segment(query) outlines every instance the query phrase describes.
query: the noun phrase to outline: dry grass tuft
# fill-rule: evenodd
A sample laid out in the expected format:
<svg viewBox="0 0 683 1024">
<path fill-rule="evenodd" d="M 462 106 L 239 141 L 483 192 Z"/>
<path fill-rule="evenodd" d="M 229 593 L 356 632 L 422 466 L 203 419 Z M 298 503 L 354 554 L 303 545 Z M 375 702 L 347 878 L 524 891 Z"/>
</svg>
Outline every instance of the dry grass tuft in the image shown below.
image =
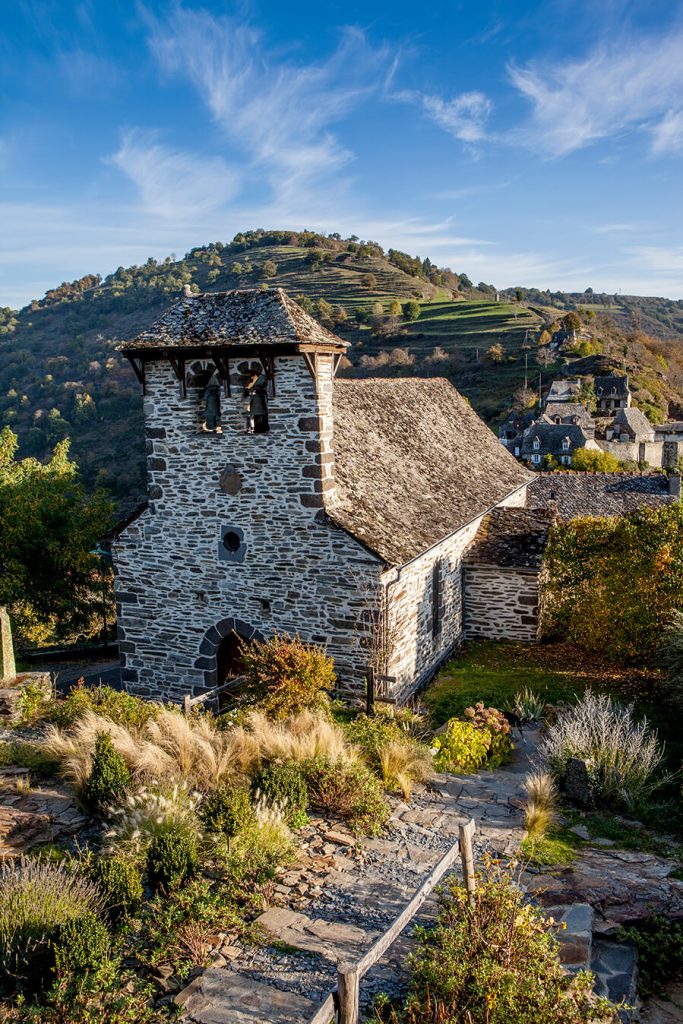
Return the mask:
<svg viewBox="0 0 683 1024">
<path fill-rule="evenodd" d="M 559 796 L 555 781 L 549 773 L 539 771 L 527 775 L 522 785 L 528 797 L 525 809 L 525 825 L 529 836 L 535 839 L 542 838 L 557 821 L 557 808 Z"/>
<path fill-rule="evenodd" d="M 358 760 L 357 751 L 347 742 L 343 729 L 322 714 L 310 711 L 304 711 L 283 721 L 275 721 L 258 712 L 251 712 L 246 721 L 246 729 L 257 750 L 258 762 L 277 760 L 300 762 L 315 758 L 326 758 L 334 762 L 342 761 L 347 762 Z"/>
<path fill-rule="evenodd" d="M 388 790 L 399 788 L 404 799 L 409 801 L 414 783 L 428 780 L 433 774 L 432 760 L 431 755 L 427 749 L 416 744 L 411 744 L 400 741 L 391 741 L 378 750 L 378 754 L 384 787 Z"/>
</svg>

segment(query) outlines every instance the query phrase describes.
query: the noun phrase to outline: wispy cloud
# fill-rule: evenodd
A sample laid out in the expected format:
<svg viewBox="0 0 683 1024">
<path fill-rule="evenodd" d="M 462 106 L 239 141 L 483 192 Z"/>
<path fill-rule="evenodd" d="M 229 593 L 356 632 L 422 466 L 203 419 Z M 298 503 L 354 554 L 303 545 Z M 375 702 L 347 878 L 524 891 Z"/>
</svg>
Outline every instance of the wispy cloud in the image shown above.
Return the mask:
<svg viewBox="0 0 683 1024">
<path fill-rule="evenodd" d="M 401 101 L 415 103 L 421 106 L 427 118 L 458 140 L 471 146 L 482 142 L 486 137 L 486 124 L 492 109 L 492 104 L 486 95 L 477 91 L 461 93 L 447 100 L 438 95 L 411 90 L 404 90 L 395 93 L 393 98 Z"/>
<path fill-rule="evenodd" d="M 219 208 L 236 195 L 239 187 L 239 175 L 225 160 L 216 156 L 205 156 L 172 149 L 162 144 L 155 132 L 128 131 L 124 136 L 119 149 L 109 160 L 126 174 L 137 186 L 146 211 L 161 217 L 184 220 L 202 215 Z"/>
<path fill-rule="evenodd" d="M 542 64 L 508 67 L 510 82 L 533 106 L 529 121 L 511 134 L 510 139 L 551 158 L 564 156 L 598 141 L 636 130 L 649 133 L 652 153 L 660 157 L 677 150 L 683 142 L 683 31 L 677 29 L 663 36 L 631 37 L 600 45 L 583 58 Z"/>
<path fill-rule="evenodd" d="M 252 173 L 268 182 L 276 196 L 287 202 L 293 194 L 306 188 L 310 182 L 332 176 L 353 159 L 353 153 L 330 130 L 381 87 L 384 78 L 392 69 L 392 57 L 386 47 L 372 48 L 361 30 L 345 29 L 338 46 L 329 58 L 313 65 L 271 55 L 260 32 L 248 24 L 228 17 L 216 17 L 204 11 L 191 11 L 178 6 L 166 20 L 150 19 L 150 46 L 161 67 L 169 74 L 183 74 L 194 84 L 226 137 L 234 141 L 247 155 Z"/>
</svg>

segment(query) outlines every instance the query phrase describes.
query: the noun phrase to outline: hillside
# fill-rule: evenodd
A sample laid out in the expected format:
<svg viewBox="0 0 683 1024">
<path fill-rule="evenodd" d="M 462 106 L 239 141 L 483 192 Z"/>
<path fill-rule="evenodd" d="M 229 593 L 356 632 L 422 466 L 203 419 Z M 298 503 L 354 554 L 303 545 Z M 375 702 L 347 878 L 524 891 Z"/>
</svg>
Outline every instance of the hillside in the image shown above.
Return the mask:
<svg viewBox="0 0 683 1024">
<path fill-rule="evenodd" d="M 141 391 L 130 367 L 115 350 L 117 343 L 149 325 L 190 284 L 194 290 L 224 290 L 238 287 L 281 286 L 352 344 L 342 372 L 348 375 L 436 375 L 449 377 L 487 421 L 494 422 L 507 408 L 526 377 L 534 388 L 540 371 L 544 379 L 563 370 L 562 365 L 537 365 L 537 338 L 559 308 L 547 301 L 533 308 L 508 293 L 497 302 L 494 287 L 482 283 L 475 288 L 466 276 L 390 249 L 386 254 L 377 243 L 302 232 L 257 232 L 238 235 L 228 246 L 217 242 L 182 257 L 117 270 L 102 281 L 96 274 L 60 286 L 18 312 L 0 308 L 0 423 L 10 425 L 20 437 L 21 454 L 43 458 L 60 438 L 68 435 L 87 483 L 105 485 L 126 509 L 144 494 L 144 450 Z M 601 312 L 589 329 L 602 335 L 600 355 L 640 376 L 648 402 L 664 416 L 670 403 L 683 409 L 683 366 L 678 374 L 679 340 L 668 344 L 633 334 L 628 338 Z M 417 299 L 416 320 L 407 322 L 400 313 L 403 303 Z"/>
</svg>

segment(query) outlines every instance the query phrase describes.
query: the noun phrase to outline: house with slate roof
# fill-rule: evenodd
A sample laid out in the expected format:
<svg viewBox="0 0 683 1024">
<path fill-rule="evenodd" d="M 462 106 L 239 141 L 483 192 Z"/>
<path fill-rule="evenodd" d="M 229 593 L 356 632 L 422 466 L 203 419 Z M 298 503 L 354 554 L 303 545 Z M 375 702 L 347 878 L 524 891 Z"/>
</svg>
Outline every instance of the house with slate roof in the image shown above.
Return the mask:
<svg viewBox="0 0 683 1024">
<path fill-rule="evenodd" d="M 642 508 L 660 508 L 679 501 L 681 496 L 681 481 L 679 475 L 658 473 L 638 474 L 621 472 L 611 473 L 595 473 L 561 472 L 537 475 L 529 486 L 527 493 L 527 504 L 530 509 L 550 510 L 555 512 L 560 520 L 567 520 L 582 516 L 620 516 Z"/>
<path fill-rule="evenodd" d="M 598 444 L 586 434 L 581 426 L 575 423 L 549 423 L 542 418 L 531 425 L 523 434 L 520 445 L 519 457 L 536 469 L 542 469 L 546 463 L 546 457 L 554 458 L 561 466 L 571 467 L 574 454 L 578 449 L 585 447 L 594 450 L 599 450 Z"/>
<path fill-rule="evenodd" d="M 619 375 L 614 374 L 605 376 L 595 376 L 594 385 L 597 403 L 597 410 L 599 415 L 606 416 L 617 410 L 627 408 L 631 405 L 632 398 L 629 386 L 628 375 Z"/>
<path fill-rule="evenodd" d="M 587 437 L 594 437 L 596 428 L 595 421 L 585 406 L 577 402 L 548 402 L 545 407 L 542 419 L 550 423 L 567 425 L 568 424 L 579 425 Z"/>
<path fill-rule="evenodd" d="M 207 690 L 239 670 L 238 642 L 284 632 L 327 647 L 335 660 L 341 692 L 359 693 L 370 662 L 391 680 L 389 693 L 400 701 L 419 686 L 462 640 L 467 616 L 462 562 L 488 516 L 495 513 L 497 523 L 523 505 L 531 474 L 512 457 L 446 379 L 337 379 L 336 373 L 347 344 L 312 319 L 280 289 L 186 295 L 145 332 L 121 346 L 143 388 L 149 501 L 137 517 L 130 519 L 112 542 L 123 680 L 134 693 L 177 700 Z M 529 639 L 537 601 L 527 589 L 509 626 L 509 638 Z M 500 632 L 498 600 L 487 609 L 479 596 L 477 617 Z"/>
</svg>

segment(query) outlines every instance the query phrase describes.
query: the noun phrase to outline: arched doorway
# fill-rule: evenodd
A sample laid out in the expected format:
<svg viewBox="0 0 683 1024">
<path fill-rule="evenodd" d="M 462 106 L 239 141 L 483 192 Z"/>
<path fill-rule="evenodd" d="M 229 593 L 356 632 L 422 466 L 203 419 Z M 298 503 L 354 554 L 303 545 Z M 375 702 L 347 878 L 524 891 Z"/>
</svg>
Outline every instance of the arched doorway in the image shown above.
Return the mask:
<svg viewBox="0 0 683 1024">
<path fill-rule="evenodd" d="M 235 678 L 243 674 L 244 663 L 241 654 L 241 647 L 249 639 L 239 636 L 235 631 L 221 639 L 216 651 L 216 662 L 217 684 L 220 685 L 230 679 Z"/>
</svg>

